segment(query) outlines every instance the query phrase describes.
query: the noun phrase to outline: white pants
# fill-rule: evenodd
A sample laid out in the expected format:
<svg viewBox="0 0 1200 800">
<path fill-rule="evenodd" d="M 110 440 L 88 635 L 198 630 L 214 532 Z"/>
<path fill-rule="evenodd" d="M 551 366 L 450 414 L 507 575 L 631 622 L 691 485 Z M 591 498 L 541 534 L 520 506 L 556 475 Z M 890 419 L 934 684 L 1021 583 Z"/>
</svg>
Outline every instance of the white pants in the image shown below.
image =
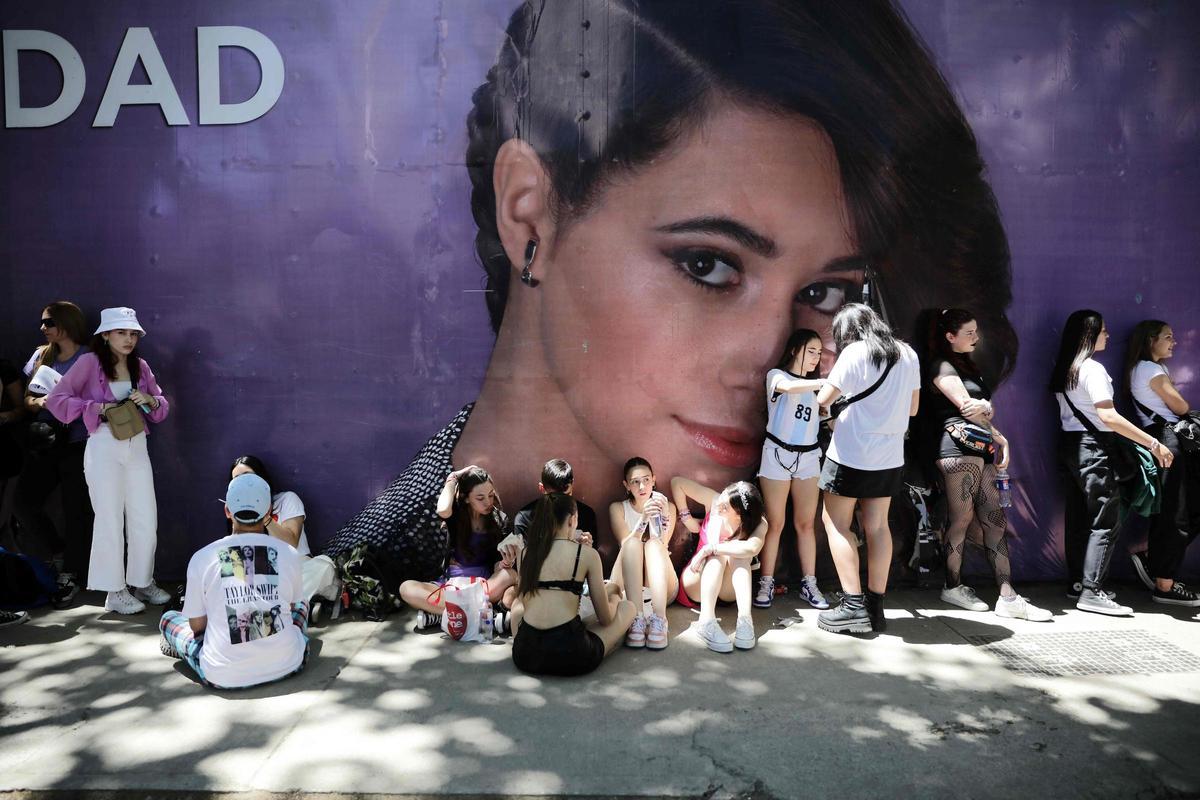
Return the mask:
<svg viewBox="0 0 1200 800">
<path fill-rule="evenodd" d="M 308 601 L 315 595 L 320 593 L 325 597 L 327 592 L 331 594 L 337 572 L 335 563 L 327 556 L 321 555 L 312 558 L 303 557 L 302 564 L 303 600 Z M 325 599 L 334 600 L 333 596 Z"/>
<path fill-rule="evenodd" d="M 147 450 L 147 438 L 144 432 L 124 441 L 116 440 L 105 423 L 88 439 L 84 457 L 84 470 L 95 517 L 89 572 L 88 589 L 104 591 L 119 591 L 127 586 L 144 587 L 152 583 L 157 539 L 157 510 L 152 469 Z"/>
</svg>

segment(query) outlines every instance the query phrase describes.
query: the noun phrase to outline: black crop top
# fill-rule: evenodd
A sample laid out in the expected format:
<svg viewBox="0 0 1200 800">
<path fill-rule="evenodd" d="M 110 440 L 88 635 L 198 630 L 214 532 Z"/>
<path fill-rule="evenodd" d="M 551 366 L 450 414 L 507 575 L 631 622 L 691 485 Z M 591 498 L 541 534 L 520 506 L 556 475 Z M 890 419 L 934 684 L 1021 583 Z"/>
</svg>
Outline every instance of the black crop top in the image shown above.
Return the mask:
<svg viewBox="0 0 1200 800">
<path fill-rule="evenodd" d="M 584 585 L 583 581 L 575 579 L 575 574 L 577 571 L 582 547 L 582 543 L 577 543 L 577 551 L 571 579 L 545 581 L 539 580 L 537 585 L 539 589 L 552 589 L 566 591 L 570 592 L 578 596 L 582 596 Z"/>
</svg>

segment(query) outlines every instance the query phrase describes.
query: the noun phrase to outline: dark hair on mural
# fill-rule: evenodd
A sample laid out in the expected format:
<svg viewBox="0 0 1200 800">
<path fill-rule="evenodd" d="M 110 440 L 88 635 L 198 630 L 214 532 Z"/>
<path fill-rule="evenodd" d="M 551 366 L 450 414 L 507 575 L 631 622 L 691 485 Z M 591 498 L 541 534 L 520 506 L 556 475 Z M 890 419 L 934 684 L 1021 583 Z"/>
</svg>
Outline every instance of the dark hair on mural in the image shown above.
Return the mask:
<svg viewBox="0 0 1200 800">
<path fill-rule="evenodd" d="M 572 485 L 574 481 L 573 470 L 570 464 L 562 459 L 553 459 L 546 462 L 541 472 L 541 484 L 549 492 L 566 492 Z"/>
<path fill-rule="evenodd" d="M 1154 361 L 1152 354 L 1153 340 L 1157 338 L 1168 325 L 1164 320 L 1143 320 L 1136 325 L 1130 334 L 1127 346 L 1124 364 L 1124 371 L 1126 391 L 1131 391 L 1132 385 L 1132 371 L 1140 361 Z"/>
<path fill-rule="evenodd" d="M 107 378 L 111 381 L 117 380 L 116 368 L 117 358 L 109 346 L 102 332 L 92 336 L 89 345 L 91 352 L 96 355 Z M 133 388 L 136 389 L 140 380 L 140 352 L 137 343 L 127 357 L 126 362 Z M 109 330 L 104 333 L 111 333 Z"/>
<path fill-rule="evenodd" d="M 852 343 L 861 342 L 866 345 L 872 362 L 876 367 L 881 367 L 887 362 L 893 362 L 899 359 L 901 350 L 892 330 L 874 310 L 867 306 L 859 303 L 852 303 L 845 306 L 835 315 L 832 326 L 832 335 L 839 353 Z"/>
<path fill-rule="evenodd" d="M 738 481 L 728 486 L 724 490 L 731 508 L 738 513 L 741 521 L 739 528 L 733 536 L 737 539 L 747 539 L 756 530 L 763 520 L 765 506 L 761 493 L 757 486 L 747 481 Z"/>
<path fill-rule="evenodd" d="M 810 329 L 801 328 L 794 330 L 787 340 L 780 358 L 774 367 L 777 369 L 790 370 L 798 354 L 813 340 L 821 341 L 820 334 Z M 820 378 L 820 361 L 817 366 L 809 372 L 800 376 L 802 378 L 811 379 Z"/>
<path fill-rule="evenodd" d="M 482 468 L 473 467 L 462 474 L 458 482 L 451 515 L 448 521 L 452 556 L 469 563 L 474 563 L 490 550 L 494 550 L 502 535 L 496 511 L 501 508 L 498 495 L 495 509 L 481 520 L 486 534 L 480 542 L 475 541 L 472 528 L 472 510 L 469 503 L 470 494 L 477 487 L 492 480 L 490 474 Z"/>
<path fill-rule="evenodd" d="M 86 318 L 79 306 L 70 301 L 60 300 L 49 304 L 43 311 L 52 320 L 60 331 L 66 334 L 69 339 L 78 345 L 83 346 L 87 344 L 89 339 Z M 35 368 L 42 366 L 52 366 L 59 356 L 61 351 L 57 344 L 48 344 L 43 347 Z"/>
<path fill-rule="evenodd" d="M 934 311 L 930 316 L 927 346 L 929 358 L 925 370 L 933 378 L 933 366 L 940 361 L 948 362 L 961 376 L 981 377 L 971 353 L 956 353 L 945 336 L 956 335 L 967 324 L 975 320 L 975 316 L 969 311 L 959 308 L 948 308 Z"/>
<path fill-rule="evenodd" d="M 472 211 L 478 227 L 476 250 L 487 276 L 487 301 L 493 329 L 500 331 L 513 270 L 498 235 L 492 165 L 503 142 L 518 136 L 537 152 L 551 180 L 554 218 L 568 222 L 595 201 L 609 174 L 647 164 L 724 102 L 807 117 L 824 128 L 836 152 L 854 238 L 860 251 L 871 260 L 896 330 L 910 330 L 919 309 L 957 304 L 977 308 L 985 339 L 977 360 L 994 384 L 1011 372 L 1017 350 L 1016 335 L 1004 312 L 1011 300 L 1009 247 L 975 139 L 943 77 L 902 13 L 890 1 L 692 0 L 551 2 L 528 0 L 512 14 L 497 62 L 473 97 L 466 161 L 472 182 Z"/>
<path fill-rule="evenodd" d="M 650 463 L 645 458 L 638 456 L 634 456 L 627 460 L 624 465 L 622 471 L 623 480 L 628 482 L 631 471 L 639 467 L 643 467 L 650 471 L 653 476 L 653 469 Z M 626 490 L 626 499 L 630 501 L 634 499 L 632 493 Z"/>
<path fill-rule="evenodd" d="M 534 508 L 530 524 L 526 532 L 526 546 L 522 560 L 518 584 L 518 596 L 528 596 L 537 593 L 541 569 L 552 547 L 555 535 L 558 529 L 567 522 L 577 509 L 576 501 L 569 495 L 553 492 L 545 495 L 538 500 Z"/>
<path fill-rule="evenodd" d="M 1104 324 L 1101 313 L 1090 309 L 1081 309 L 1071 313 L 1065 323 L 1060 342 L 1060 346 L 1052 372 L 1050 386 L 1051 392 L 1065 392 L 1078 386 L 1078 374 L 1083 363 L 1094 354 L 1097 341 Z"/>
</svg>

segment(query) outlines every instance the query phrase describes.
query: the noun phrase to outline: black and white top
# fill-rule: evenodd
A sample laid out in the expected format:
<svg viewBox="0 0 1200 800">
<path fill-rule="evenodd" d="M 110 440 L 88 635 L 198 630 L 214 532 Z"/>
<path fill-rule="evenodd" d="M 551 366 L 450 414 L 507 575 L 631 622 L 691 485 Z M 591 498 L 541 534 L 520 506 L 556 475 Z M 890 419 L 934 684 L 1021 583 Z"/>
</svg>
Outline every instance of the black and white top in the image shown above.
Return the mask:
<svg viewBox="0 0 1200 800">
<path fill-rule="evenodd" d="M 463 407 L 451 421 L 428 441 L 405 470 L 379 495 L 345 525 L 326 548 L 326 554 L 336 557 L 364 541 L 380 549 L 395 562 L 401 574 L 407 578 L 433 580 L 441 574 L 448 547 L 447 530 L 443 520 L 436 513 L 437 499 L 452 468 L 452 455 L 473 409 L 473 402 Z"/>
</svg>

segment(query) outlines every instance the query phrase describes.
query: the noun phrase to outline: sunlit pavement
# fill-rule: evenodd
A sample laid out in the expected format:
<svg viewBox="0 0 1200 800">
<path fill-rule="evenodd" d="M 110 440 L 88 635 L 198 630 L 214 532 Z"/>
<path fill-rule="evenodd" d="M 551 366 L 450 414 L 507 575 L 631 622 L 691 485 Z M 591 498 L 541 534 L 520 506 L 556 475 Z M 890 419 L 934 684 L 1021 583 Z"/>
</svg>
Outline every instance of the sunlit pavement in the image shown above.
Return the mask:
<svg viewBox="0 0 1200 800">
<path fill-rule="evenodd" d="M 180 663 L 159 654 L 154 613 L 127 618 L 101 612 L 96 594 L 71 611 L 40 610 L 26 625 L 0 630 L 0 800 L 106 790 L 104 797 L 180 796 L 246 792 L 266 798 L 274 793 L 659 796 L 790 798 L 1175 798 L 1200 793 L 1200 620 L 1193 609 L 1154 605 L 1141 588 L 1118 587 L 1137 615 L 1120 620 L 1077 612 L 1056 586 L 1021 587 L 1036 603 L 1056 612 L 1050 623 L 1012 621 L 944 606 L 935 591 L 906 591 L 889 594 L 888 633 L 863 637 L 837 636 L 817 630 L 815 610 L 797 608 L 795 595 L 755 614 L 759 645 L 752 652 L 710 653 L 685 633 L 694 613 L 672 607 L 670 648 L 660 652 L 622 650 L 585 679 L 541 679 L 521 674 L 510 663 L 510 643 L 463 644 L 411 631 L 412 613 L 398 613 L 382 624 L 348 618 L 314 629 L 314 656 L 302 676 L 245 692 L 213 692 L 198 685 Z M 722 609 L 726 630 L 732 633 L 735 611 Z"/>
</svg>

